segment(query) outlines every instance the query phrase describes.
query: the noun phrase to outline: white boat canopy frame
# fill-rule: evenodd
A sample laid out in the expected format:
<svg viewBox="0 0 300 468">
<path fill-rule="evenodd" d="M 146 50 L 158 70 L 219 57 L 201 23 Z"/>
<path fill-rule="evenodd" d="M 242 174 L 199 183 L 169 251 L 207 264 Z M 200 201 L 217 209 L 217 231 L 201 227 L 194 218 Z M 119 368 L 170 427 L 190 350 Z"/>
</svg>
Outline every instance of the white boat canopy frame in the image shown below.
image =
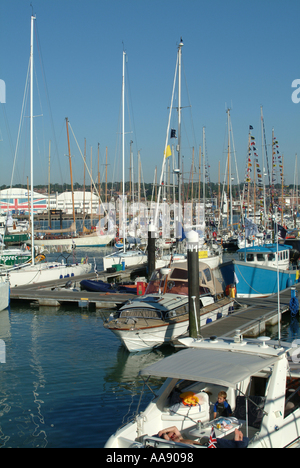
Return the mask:
<svg viewBox="0 0 300 468">
<path fill-rule="evenodd" d="M 140 376 L 150 376 L 170 378 L 176 378 L 182 380 L 201 381 L 233 388 L 240 382 L 248 378 L 258 372 L 272 365 L 281 358 L 278 356 L 262 356 L 255 354 L 251 355 L 240 352 L 232 351 L 225 351 L 205 349 L 196 349 L 192 348 L 177 353 L 158 362 L 146 368 L 140 372 Z"/>
</svg>

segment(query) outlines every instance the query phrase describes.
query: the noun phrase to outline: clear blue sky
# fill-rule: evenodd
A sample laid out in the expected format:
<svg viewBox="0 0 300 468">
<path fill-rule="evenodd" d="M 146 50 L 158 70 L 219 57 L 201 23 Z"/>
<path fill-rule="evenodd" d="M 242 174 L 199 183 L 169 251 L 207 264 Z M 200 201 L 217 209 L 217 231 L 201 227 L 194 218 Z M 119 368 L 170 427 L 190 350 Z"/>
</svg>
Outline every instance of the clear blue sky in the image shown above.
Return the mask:
<svg viewBox="0 0 300 468">
<path fill-rule="evenodd" d="M 287 183 L 293 183 L 295 154 L 300 154 L 300 105 L 292 102 L 292 81 L 300 78 L 299 57 L 299 31 L 300 0 L 209 0 L 151 0 L 33 0 L 33 8 L 51 107 L 55 136 L 52 128 L 40 63 L 38 47 L 35 40 L 35 65 L 38 88 L 35 83 L 34 113 L 45 117 L 36 117 L 35 162 L 34 184 L 46 183 L 48 171 L 48 143 L 51 138 L 51 180 L 58 183 L 69 182 L 65 117 L 68 117 L 82 151 L 86 137 L 88 162 L 93 147 L 93 174 L 96 179 L 97 163 L 97 146 L 100 142 L 101 171 L 107 146 L 109 159 L 109 181 L 115 164 L 120 168 L 119 150 L 120 144 L 119 125 L 120 113 L 123 42 L 127 55 L 127 88 L 131 123 L 127 115 L 126 132 L 134 131 L 126 136 L 126 159 L 129 168 L 129 143 L 132 138 L 134 157 L 140 149 L 143 171 L 146 182 L 152 182 L 155 165 L 161 169 L 178 43 L 182 35 L 183 41 L 184 89 L 186 81 L 190 103 L 187 98 L 187 91 L 183 91 L 183 106 L 193 106 L 183 110 L 183 150 L 185 171 L 189 172 L 193 145 L 198 158 L 198 149 L 202 141 L 202 126 L 206 127 L 206 141 L 212 181 L 217 182 L 219 159 L 224 173 L 226 122 L 226 105 L 232 108 L 231 115 L 240 179 L 244 179 L 249 124 L 254 127 L 252 134 L 256 137 L 259 157 L 261 153 L 260 105 L 263 107 L 268 142 L 270 145 L 272 126 L 285 159 L 285 179 Z M 0 178 L 0 184 L 10 184 L 13 154 L 16 142 L 30 50 L 30 0 L 0 0 L 0 78 L 6 82 L 6 104 L 1 104 L 0 119 Z M 25 183 L 29 170 L 28 133 L 29 119 L 25 119 L 14 183 Z M 83 162 L 71 135 L 74 180 L 83 184 Z M 119 180 L 121 176 L 119 168 L 114 177 Z M 175 127 L 176 115 L 171 121 Z"/>
</svg>

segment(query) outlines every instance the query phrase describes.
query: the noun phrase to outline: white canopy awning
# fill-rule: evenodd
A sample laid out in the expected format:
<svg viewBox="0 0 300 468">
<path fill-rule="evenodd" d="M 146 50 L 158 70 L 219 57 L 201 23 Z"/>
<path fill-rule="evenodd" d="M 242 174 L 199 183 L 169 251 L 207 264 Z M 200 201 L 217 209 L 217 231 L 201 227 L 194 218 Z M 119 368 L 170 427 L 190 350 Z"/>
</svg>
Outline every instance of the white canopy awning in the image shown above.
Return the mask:
<svg viewBox="0 0 300 468">
<path fill-rule="evenodd" d="M 182 379 L 186 380 L 199 381 L 222 385 L 226 387 L 235 387 L 237 383 L 242 381 L 276 362 L 280 358 L 277 356 L 261 356 L 257 354 L 249 354 L 233 351 L 202 349 L 189 348 L 164 359 L 146 368 L 140 372 L 140 375 Z"/>
</svg>

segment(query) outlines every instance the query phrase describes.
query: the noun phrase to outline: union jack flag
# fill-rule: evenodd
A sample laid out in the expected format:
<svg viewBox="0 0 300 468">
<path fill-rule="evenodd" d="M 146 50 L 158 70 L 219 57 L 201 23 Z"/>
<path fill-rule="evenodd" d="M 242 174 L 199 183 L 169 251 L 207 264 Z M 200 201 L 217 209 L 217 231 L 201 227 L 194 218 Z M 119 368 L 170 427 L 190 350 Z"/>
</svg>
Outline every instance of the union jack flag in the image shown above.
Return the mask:
<svg viewBox="0 0 300 468">
<path fill-rule="evenodd" d="M 217 440 L 215 434 L 214 427 L 212 426 L 211 434 L 210 435 L 208 448 L 217 448 Z"/>
<path fill-rule="evenodd" d="M 23 211 L 28 214 L 28 198 L 14 198 L 13 201 L 8 199 L 1 200 L 0 202 L 0 206 L 2 210 L 7 211 Z M 42 211 L 47 209 L 47 203 L 45 199 L 46 198 L 34 198 L 33 203 L 34 212 Z"/>
</svg>

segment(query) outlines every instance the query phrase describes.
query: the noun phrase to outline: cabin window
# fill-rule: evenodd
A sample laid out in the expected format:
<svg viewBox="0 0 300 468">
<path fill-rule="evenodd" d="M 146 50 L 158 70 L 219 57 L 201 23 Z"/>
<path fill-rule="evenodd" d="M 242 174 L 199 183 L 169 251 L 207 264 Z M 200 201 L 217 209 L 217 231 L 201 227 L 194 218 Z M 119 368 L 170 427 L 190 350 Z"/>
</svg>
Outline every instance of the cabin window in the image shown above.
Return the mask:
<svg viewBox="0 0 300 468">
<path fill-rule="evenodd" d="M 170 280 L 172 281 L 168 281 L 167 286 L 166 293 L 171 293 L 177 295 L 188 295 L 188 283 L 184 281 L 180 281 L 174 280 L 176 281 Z"/>
<path fill-rule="evenodd" d="M 244 253 L 240 253 L 239 256 L 239 260 L 241 261 L 245 261 L 245 257 Z"/>
<path fill-rule="evenodd" d="M 284 417 L 288 416 L 300 407 L 300 378 L 288 377 L 286 381 L 286 387 L 285 412 Z"/>
<path fill-rule="evenodd" d="M 208 282 L 210 282 L 212 280 L 211 275 L 211 273 L 210 268 L 209 270 L 208 268 L 204 270 L 204 273 Z"/>
<path fill-rule="evenodd" d="M 170 276 L 170 278 L 175 279 L 175 278 L 177 279 L 188 280 L 188 271 L 183 269 L 175 268 Z"/>
<path fill-rule="evenodd" d="M 247 257 L 247 262 L 253 262 L 254 260 L 254 254 L 250 253 L 248 253 L 246 259 Z"/>
<path fill-rule="evenodd" d="M 257 261 L 262 262 L 266 259 L 265 258 L 264 254 L 258 253 L 257 256 Z"/>
<path fill-rule="evenodd" d="M 270 253 L 269 255 L 268 253 L 268 261 L 274 261 L 275 259 L 275 254 L 274 253 Z"/>
</svg>

